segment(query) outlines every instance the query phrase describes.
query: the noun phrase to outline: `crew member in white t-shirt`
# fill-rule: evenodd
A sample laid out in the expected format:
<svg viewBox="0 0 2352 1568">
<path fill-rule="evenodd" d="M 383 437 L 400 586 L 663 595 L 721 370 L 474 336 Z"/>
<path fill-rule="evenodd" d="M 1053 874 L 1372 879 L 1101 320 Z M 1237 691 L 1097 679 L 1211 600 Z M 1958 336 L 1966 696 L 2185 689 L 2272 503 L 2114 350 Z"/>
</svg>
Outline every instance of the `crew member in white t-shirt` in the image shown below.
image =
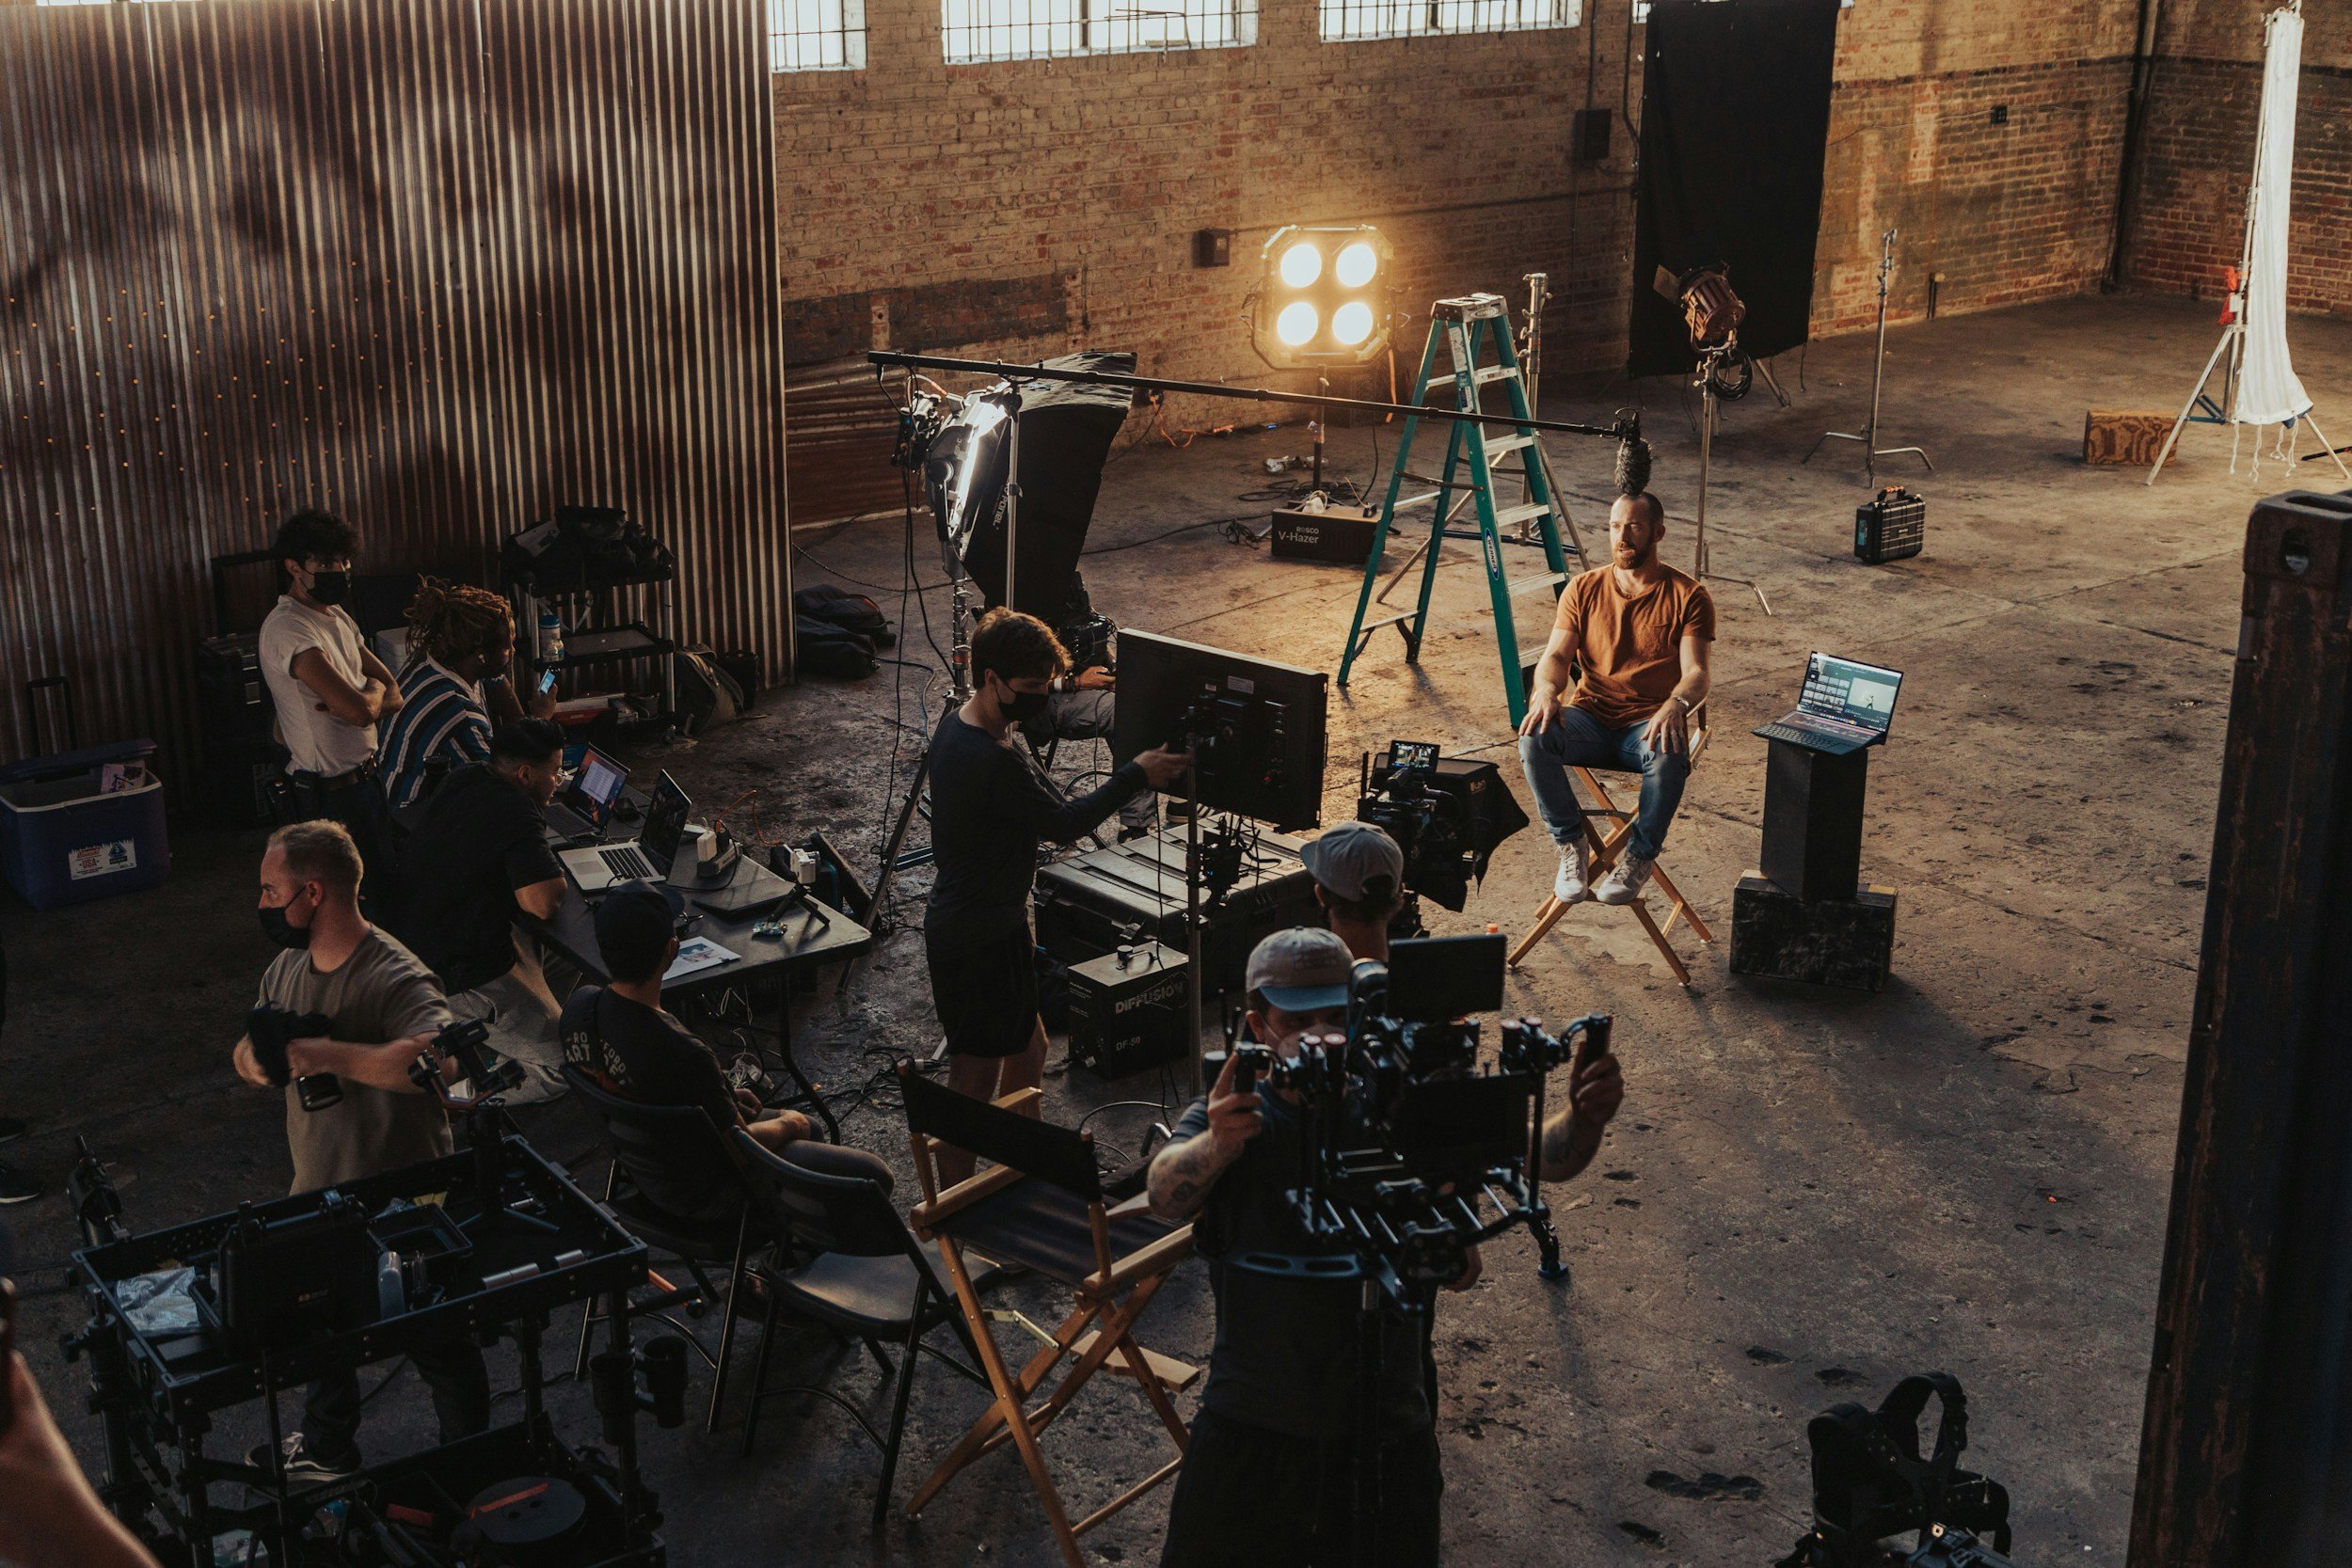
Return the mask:
<svg viewBox="0 0 2352 1568">
<path fill-rule="evenodd" d="M 293 820 L 329 819 L 346 827 L 368 866 L 370 890 L 382 894 L 392 880 L 390 826 L 386 796 L 374 778 L 379 721 L 390 719 L 403 705 L 396 678 L 371 649 L 342 602 L 348 595 L 357 536 L 350 525 L 323 512 L 301 511 L 285 519 L 274 546 L 291 583 L 261 627 L 259 657 L 274 701 L 280 736 L 291 753 L 286 771 L 293 794 Z"/>
</svg>

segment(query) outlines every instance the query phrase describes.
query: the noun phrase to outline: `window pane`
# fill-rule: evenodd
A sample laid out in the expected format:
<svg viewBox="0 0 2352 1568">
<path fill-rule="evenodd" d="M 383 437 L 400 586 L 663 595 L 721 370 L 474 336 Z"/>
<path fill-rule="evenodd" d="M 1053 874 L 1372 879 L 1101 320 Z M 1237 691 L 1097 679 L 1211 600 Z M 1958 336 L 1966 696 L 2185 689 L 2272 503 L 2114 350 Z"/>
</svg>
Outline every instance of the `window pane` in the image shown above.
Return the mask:
<svg viewBox="0 0 2352 1568">
<path fill-rule="evenodd" d="M 866 65 L 866 28 L 862 0 L 768 0 L 772 72 L 837 70 L 863 70 Z"/>
<path fill-rule="evenodd" d="M 943 0 L 944 46 L 948 63 L 1074 55 L 1089 54 L 1245 45 L 1255 41 L 1256 0 Z"/>
<path fill-rule="evenodd" d="M 1581 0 L 1319 0 L 1322 39 L 1336 40 L 1577 26 L 1581 16 Z"/>
</svg>

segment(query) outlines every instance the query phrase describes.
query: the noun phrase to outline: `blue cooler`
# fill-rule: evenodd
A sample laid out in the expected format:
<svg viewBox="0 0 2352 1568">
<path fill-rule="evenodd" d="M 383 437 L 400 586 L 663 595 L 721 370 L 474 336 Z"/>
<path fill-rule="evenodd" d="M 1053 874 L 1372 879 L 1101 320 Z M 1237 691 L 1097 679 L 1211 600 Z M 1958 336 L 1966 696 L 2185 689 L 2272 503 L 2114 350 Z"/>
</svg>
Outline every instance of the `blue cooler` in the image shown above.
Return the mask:
<svg viewBox="0 0 2352 1568">
<path fill-rule="evenodd" d="M 37 757 L 0 768 L 0 874 L 35 909 L 41 910 L 157 886 L 167 875 L 169 860 L 163 789 L 151 765 L 155 742 L 142 739 Z"/>
</svg>

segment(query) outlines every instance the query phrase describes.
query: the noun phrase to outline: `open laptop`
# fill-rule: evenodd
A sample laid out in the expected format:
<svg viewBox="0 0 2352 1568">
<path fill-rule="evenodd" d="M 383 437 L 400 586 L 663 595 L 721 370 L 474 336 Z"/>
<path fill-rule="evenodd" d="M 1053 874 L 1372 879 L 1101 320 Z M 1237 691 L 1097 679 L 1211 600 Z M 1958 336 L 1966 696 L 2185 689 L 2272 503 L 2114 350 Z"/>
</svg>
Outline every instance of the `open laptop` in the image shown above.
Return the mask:
<svg viewBox="0 0 2352 1568">
<path fill-rule="evenodd" d="M 593 747 L 585 747 L 568 787 L 541 813 L 548 827 L 568 839 L 600 832 L 610 820 L 627 784 L 627 770 L 615 760 Z"/>
<path fill-rule="evenodd" d="M 1755 729 L 1754 734 L 1831 755 L 1844 755 L 1884 740 L 1903 677 L 1902 673 L 1816 652 L 1809 655 L 1798 706 L 1778 721 Z"/>
<path fill-rule="evenodd" d="M 619 883 L 633 880 L 660 880 L 666 877 L 683 838 L 691 805 L 691 800 L 665 770 L 660 774 L 636 839 L 610 845 L 559 850 L 559 861 L 584 895 L 594 897 Z"/>
</svg>

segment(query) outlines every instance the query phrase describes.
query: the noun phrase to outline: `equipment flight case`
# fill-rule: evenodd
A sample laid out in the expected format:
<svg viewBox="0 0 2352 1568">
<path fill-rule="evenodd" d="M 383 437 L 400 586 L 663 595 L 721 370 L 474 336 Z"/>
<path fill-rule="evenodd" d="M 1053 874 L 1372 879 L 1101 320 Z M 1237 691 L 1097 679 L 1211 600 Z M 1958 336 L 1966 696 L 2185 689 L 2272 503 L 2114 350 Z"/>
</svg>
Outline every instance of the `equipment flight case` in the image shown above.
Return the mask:
<svg viewBox="0 0 2352 1568">
<path fill-rule="evenodd" d="M 1039 869 L 1035 897 L 1037 942 L 1062 964 L 1078 965 L 1140 941 L 1153 941 L 1179 953 L 1186 951 L 1186 830 L 1180 824 L 1105 848 L 1075 855 Z M 1211 999 L 1239 989 L 1248 955 L 1263 936 L 1293 927 L 1322 924 L 1311 877 L 1300 857 L 1304 840 L 1268 831 L 1258 834 L 1244 856 L 1237 882 L 1207 919 L 1203 932 L 1203 989 Z"/>
</svg>

